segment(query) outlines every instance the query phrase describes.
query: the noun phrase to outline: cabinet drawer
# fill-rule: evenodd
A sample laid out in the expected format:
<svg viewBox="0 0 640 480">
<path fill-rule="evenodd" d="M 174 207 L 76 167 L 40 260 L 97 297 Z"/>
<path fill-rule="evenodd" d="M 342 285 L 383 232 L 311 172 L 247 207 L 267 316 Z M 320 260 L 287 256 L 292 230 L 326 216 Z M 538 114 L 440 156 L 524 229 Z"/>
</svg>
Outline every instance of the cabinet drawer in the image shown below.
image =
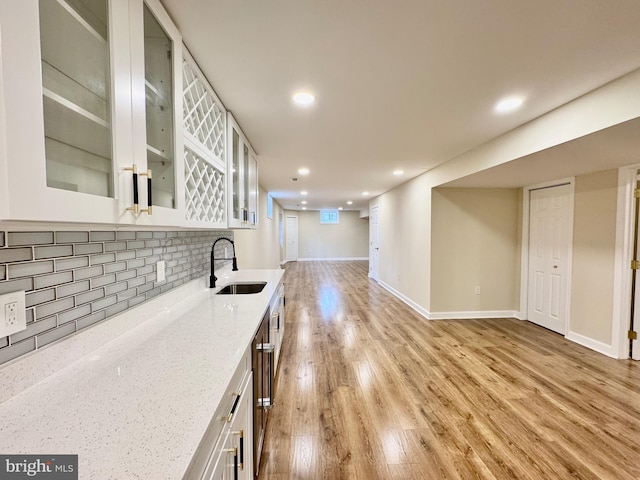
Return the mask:
<svg viewBox="0 0 640 480">
<path fill-rule="evenodd" d="M 219 438 L 221 434 L 226 435 L 232 422 L 236 412 L 240 406 L 240 397 L 247 384 L 251 377 L 251 351 L 249 345 L 244 355 L 224 393 L 220 402 L 214 414 L 186 473 L 183 479 L 201 479 L 204 472 L 211 458 L 216 455 L 216 444 L 220 445 Z"/>
</svg>

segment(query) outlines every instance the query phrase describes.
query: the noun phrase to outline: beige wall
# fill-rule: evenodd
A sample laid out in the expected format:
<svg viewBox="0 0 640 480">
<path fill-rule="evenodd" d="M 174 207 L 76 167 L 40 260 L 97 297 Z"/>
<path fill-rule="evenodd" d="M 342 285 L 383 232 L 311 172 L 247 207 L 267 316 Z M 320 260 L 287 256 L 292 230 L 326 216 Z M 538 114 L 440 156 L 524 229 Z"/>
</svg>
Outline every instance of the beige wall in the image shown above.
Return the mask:
<svg viewBox="0 0 640 480">
<path fill-rule="evenodd" d="M 617 194 L 617 170 L 614 169 L 576 177 L 575 184 L 571 303 L 569 330 L 606 344 L 612 344 L 613 281 L 614 273 Z"/>
<path fill-rule="evenodd" d="M 341 211 L 339 217 L 339 224 L 334 225 L 326 224 L 320 224 L 320 211 L 286 211 L 285 215 L 293 215 L 298 217 L 298 259 L 317 259 L 368 258 L 369 223 L 367 218 L 360 218 L 359 211 Z"/>
<path fill-rule="evenodd" d="M 379 280 L 406 298 L 423 313 L 429 309 L 430 295 L 430 267 L 431 245 L 430 227 L 431 223 L 431 190 L 427 176 L 424 175 L 411 180 L 373 200 L 370 205 L 379 205 L 379 245 L 380 251 Z"/>
<path fill-rule="evenodd" d="M 273 201 L 273 218 L 267 219 L 267 193 L 260 187 L 259 194 L 259 221 L 257 230 L 234 230 L 234 235 L 239 269 L 264 269 L 279 268 L 283 256 L 279 240 L 279 228 L 280 214 L 284 211 L 277 202 Z"/>
<path fill-rule="evenodd" d="M 510 311 L 519 310 L 519 293 L 520 259 L 519 241 L 521 226 L 521 189 L 436 188 L 432 192 L 432 212 L 431 313 L 444 312 Z M 475 294 L 475 286 L 480 286 L 480 295 Z"/>
</svg>

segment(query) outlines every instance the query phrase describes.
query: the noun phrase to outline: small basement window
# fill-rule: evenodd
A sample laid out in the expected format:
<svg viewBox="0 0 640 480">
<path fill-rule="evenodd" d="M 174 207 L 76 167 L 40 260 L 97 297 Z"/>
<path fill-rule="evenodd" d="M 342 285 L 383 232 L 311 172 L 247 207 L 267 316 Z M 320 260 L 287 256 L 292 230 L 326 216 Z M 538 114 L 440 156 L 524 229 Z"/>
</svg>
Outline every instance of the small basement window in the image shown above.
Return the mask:
<svg viewBox="0 0 640 480">
<path fill-rule="evenodd" d="M 320 210 L 320 224 L 339 224 L 339 211 L 334 209 L 335 210 Z"/>
</svg>

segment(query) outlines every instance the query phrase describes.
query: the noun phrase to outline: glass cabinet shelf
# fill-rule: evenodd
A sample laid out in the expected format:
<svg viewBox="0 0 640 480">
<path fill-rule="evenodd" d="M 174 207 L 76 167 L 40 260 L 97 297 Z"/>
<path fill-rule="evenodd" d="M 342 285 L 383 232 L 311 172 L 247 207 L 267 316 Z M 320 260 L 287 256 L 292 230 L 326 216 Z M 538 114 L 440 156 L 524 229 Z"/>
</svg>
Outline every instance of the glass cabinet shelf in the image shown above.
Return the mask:
<svg viewBox="0 0 640 480">
<path fill-rule="evenodd" d="M 108 8 L 106 0 L 40 0 L 40 29 L 47 186 L 109 197 L 113 197 L 113 164 L 112 160 L 110 50 L 108 38 Z"/>
<path fill-rule="evenodd" d="M 168 208 L 176 208 L 176 180 L 174 160 L 174 108 L 172 100 L 174 91 L 173 78 L 173 42 L 149 8 L 145 3 L 144 8 L 144 51 L 145 73 L 147 166 L 153 171 L 153 194 L 154 204 L 160 206 Z"/>
</svg>

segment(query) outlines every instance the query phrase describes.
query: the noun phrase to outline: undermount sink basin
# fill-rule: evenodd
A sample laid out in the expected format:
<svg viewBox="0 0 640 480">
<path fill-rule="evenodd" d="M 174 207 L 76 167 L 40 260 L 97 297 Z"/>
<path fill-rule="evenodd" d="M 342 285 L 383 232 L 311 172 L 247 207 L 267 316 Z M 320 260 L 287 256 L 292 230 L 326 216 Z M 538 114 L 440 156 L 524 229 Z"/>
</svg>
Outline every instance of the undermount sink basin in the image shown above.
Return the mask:
<svg viewBox="0 0 640 480">
<path fill-rule="evenodd" d="M 219 291 L 215 294 L 225 294 L 229 295 L 238 294 L 252 294 L 259 293 L 263 290 L 267 283 L 268 282 L 257 282 L 253 283 L 235 283 L 229 284 L 224 287 Z"/>
</svg>

